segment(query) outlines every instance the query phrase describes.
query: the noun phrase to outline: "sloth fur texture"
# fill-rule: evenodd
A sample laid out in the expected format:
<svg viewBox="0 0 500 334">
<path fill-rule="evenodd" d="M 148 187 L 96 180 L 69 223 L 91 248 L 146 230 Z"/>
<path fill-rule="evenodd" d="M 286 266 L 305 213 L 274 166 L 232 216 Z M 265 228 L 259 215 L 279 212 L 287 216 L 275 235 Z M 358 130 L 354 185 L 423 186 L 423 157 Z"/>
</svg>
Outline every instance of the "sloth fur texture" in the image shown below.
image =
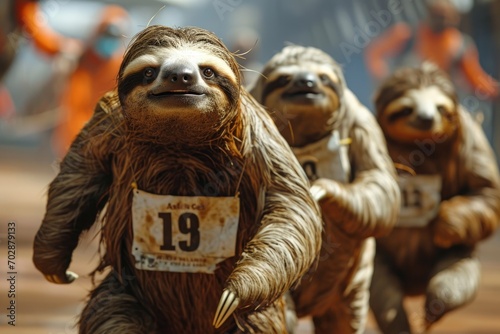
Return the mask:
<svg viewBox="0 0 500 334">
<path fill-rule="evenodd" d="M 458 103 L 454 87 L 446 74 L 433 65 L 425 62 L 420 68 L 404 68 L 396 72 L 381 85 L 375 99 L 378 120 L 387 139 L 389 152 L 394 162 L 403 171 L 399 179 L 402 195 L 401 215 L 396 226 L 389 236 L 377 240 L 377 252 L 371 292 L 371 307 L 383 333 L 411 333 L 411 325 L 403 306 L 404 296 L 425 294 L 425 318 L 418 326 L 429 327 L 448 312 L 473 300 L 478 287 L 480 271 L 478 259 L 474 255 L 475 245 L 493 233 L 500 218 L 500 202 L 499 175 L 494 155 L 481 128 Z"/>
<path fill-rule="evenodd" d="M 398 211 L 400 196 L 395 177 L 395 170 L 386 149 L 386 143 L 375 118 L 358 100 L 347 87 L 340 67 L 330 56 L 315 47 L 287 46 L 265 65 L 262 76 L 250 92 L 268 109 L 281 133 L 290 145 L 312 183 L 312 191 L 319 201 L 324 221 L 324 228 L 322 250 L 317 268 L 292 292 L 298 316 L 312 316 L 316 333 L 363 333 L 368 310 L 369 286 L 373 268 L 374 238 L 386 235 L 395 223 Z"/>
<path fill-rule="evenodd" d="M 142 333 L 285 333 L 285 294 L 313 264 L 320 250 L 321 220 L 318 208 L 310 193 L 306 175 L 264 109 L 241 87 L 238 67 L 233 56 L 215 35 L 199 28 L 172 28 L 151 25 L 136 36 L 126 52 L 118 77 L 118 88 L 102 97 L 92 118 L 74 141 L 69 152 L 62 162 L 60 172 L 50 185 L 46 213 L 34 242 L 34 264 L 48 279 L 57 283 L 67 283 L 72 279 L 66 272 L 81 233 L 93 225 L 99 212 L 106 206 L 101 232 L 104 252 L 100 269 L 111 268 L 111 272 L 92 292 L 79 321 L 79 333 Z M 132 247 L 134 238 L 132 217 L 133 183 L 140 189 L 153 194 L 179 196 L 238 197 L 240 201 L 239 221 L 234 246 L 235 255 L 220 262 L 213 273 L 174 272 L 137 269 Z M 224 288 L 239 299 L 239 306 L 235 313 L 217 329 L 211 324 Z"/>
</svg>

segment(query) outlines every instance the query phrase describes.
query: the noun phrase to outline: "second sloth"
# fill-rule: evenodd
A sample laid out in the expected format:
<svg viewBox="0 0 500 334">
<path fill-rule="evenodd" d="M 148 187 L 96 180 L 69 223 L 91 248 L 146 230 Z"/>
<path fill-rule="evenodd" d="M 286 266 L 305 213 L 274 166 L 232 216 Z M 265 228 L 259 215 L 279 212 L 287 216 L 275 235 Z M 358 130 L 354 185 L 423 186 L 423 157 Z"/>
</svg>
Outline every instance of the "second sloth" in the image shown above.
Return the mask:
<svg viewBox="0 0 500 334">
<path fill-rule="evenodd" d="M 318 265 L 293 293 L 293 297 L 299 317 L 312 316 L 316 333 L 364 333 L 368 309 L 369 287 L 373 269 L 374 237 L 384 236 L 392 229 L 397 217 L 400 201 L 400 194 L 395 178 L 395 170 L 387 152 L 385 140 L 375 119 L 347 87 L 340 66 L 327 54 L 316 48 L 296 46 L 287 46 L 266 64 L 261 76 L 251 91 L 255 98 L 268 108 L 279 130 L 293 150 L 312 184 L 311 190 L 320 205 L 325 223 L 322 250 Z"/>
</svg>

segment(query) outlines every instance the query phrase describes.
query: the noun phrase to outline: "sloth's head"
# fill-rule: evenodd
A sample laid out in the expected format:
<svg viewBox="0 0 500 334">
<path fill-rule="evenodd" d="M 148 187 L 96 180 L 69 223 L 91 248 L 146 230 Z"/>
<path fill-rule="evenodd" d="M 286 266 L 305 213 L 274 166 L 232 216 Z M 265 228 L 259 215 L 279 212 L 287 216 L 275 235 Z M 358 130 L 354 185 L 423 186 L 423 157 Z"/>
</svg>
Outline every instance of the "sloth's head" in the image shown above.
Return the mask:
<svg viewBox="0 0 500 334">
<path fill-rule="evenodd" d="M 150 26 L 135 36 L 124 56 L 118 78 L 118 93 L 126 121 L 131 130 L 149 138 L 153 138 L 162 142 L 171 141 L 193 143 L 210 140 L 237 117 L 240 93 L 240 79 L 238 66 L 233 56 L 215 35 L 203 29 L 190 27 L 176 29 L 163 26 Z"/>
<path fill-rule="evenodd" d="M 426 63 L 418 68 L 404 68 L 397 71 L 383 83 L 375 97 L 375 104 L 378 120 L 387 138 L 402 143 L 413 143 L 417 140 L 450 137 L 456 132 L 458 119 L 457 114 L 458 103 L 454 87 L 447 75 L 432 64 Z"/>
<path fill-rule="evenodd" d="M 281 133 L 292 146 L 301 146 L 320 139 L 330 133 L 335 119 L 335 115 L 341 104 L 343 91 L 345 86 L 343 77 L 340 67 L 330 56 L 318 49 L 293 45 L 286 47 L 272 58 L 265 66 L 261 77 L 252 90 L 254 97 L 269 109 Z"/>
</svg>

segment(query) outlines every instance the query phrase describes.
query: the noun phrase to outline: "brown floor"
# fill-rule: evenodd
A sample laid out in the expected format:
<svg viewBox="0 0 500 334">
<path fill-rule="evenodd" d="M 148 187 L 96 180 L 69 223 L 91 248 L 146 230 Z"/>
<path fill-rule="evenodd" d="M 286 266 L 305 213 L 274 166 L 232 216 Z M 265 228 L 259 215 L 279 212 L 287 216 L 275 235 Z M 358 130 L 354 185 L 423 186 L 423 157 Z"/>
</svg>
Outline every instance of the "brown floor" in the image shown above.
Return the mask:
<svg viewBox="0 0 500 334">
<path fill-rule="evenodd" d="M 90 279 L 84 275 L 96 262 L 96 241 L 85 240 L 78 248 L 73 258 L 71 269 L 82 276 L 71 285 L 56 285 L 46 282 L 41 275 L 33 266 L 31 260 L 32 252 L 31 247 L 33 238 L 43 216 L 47 185 L 56 174 L 56 168 L 47 154 L 32 149 L 14 150 L 0 147 L 0 259 L 0 333 L 12 334 L 67 334 L 76 333 L 74 326 L 75 320 L 90 286 Z M 481 245 L 479 253 L 482 260 L 482 282 L 477 298 L 472 304 L 449 315 L 433 328 L 432 333 L 475 334 L 491 334 L 500 333 L 500 231 Z M 9 302 L 7 281 L 7 243 L 7 224 L 10 220 L 16 222 L 16 257 L 15 261 L 16 279 L 16 327 L 7 325 L 6 308 Z M 300 322 L 298 334 L 312 333 L 310 322 L 306 319 Z M 419 307 L 421 301 L 417 299 L 408 302 L 416 317 L 420 314 Z M 370 320 L 366 333 L 377 333 L 373 321 Z"/>
</svg>

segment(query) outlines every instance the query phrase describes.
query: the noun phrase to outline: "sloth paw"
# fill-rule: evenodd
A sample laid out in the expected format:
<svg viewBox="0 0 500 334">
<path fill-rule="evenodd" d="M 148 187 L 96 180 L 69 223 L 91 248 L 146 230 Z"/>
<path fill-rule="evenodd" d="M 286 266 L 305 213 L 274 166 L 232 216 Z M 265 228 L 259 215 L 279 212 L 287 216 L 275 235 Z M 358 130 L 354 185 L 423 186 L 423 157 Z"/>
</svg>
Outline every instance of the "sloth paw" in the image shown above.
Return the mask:
<svg viewBox="0 0 500 334">
<path fill-rule="evenodd" d="M 61 277 L 61 275 L 45 275 L 45 277 L 49 282 L 59 284 L 67 284 L 72 283 L 76 278 L 77 280 L 78 276 L 75 272 L 67 271 L 64 276 L 65 277 Z"/>
<path fill-rule="evenodd" d="M 235 310 L 239 304 L 239 299 L 236 294 L 228 290 L 224 290 L 216 311 L 215 318 L 214 316 L 213 326 L 218 329 L 228 318 Z"/>
<path fill-rule="evenodd" d="M 312 187 L 311 185 L 310 191 L 313 197 L 317 202 L 324 198 L 327 194 L 326 190 L 322 187 L 317 185 L 313 185 Z"/>
</svg>

